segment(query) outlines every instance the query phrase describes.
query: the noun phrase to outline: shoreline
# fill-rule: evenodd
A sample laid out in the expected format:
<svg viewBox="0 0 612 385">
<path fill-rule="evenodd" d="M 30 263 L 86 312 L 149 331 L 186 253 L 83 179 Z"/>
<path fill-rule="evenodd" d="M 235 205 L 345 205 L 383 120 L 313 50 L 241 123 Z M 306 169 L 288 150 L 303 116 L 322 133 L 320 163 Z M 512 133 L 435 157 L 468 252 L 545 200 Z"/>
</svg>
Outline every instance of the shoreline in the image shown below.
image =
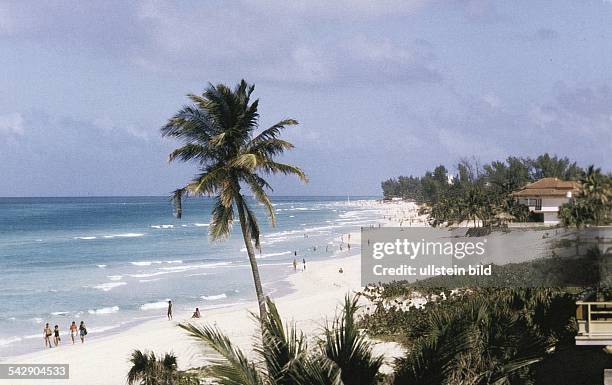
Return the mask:
<svg viewBox="0 0 612 385">
<path fill-rule="evenodd" d="M 129 367 L 128 359 L 133 350 L 137 349 L 153 351 L 157 354 L 172 352 L 177 355 L 179 368 L 184 369 L 203 365 L 206 361 L 206 355 L 201 353 L 202 344 L 191 339 L 177 324 L 182 323 L 211 324 L 216 326 L 227 334 L 235 345 L 250 356 L 253 339 L 256 335 L 256 323 L 250 313 L 258 311 L 256 301 L 215 309 L 202 313 L 202 319 L 191 319 L 191 312 L 176 313 L 173 321 L 166 320 L 164 312 L 160 312 L 160 319 L 150 320 L 110 335 L 98 337 L 83 344 L 79 341 L 73 346 L 70 341 L 64 341 L 59 348 L 48 349 L 2 359 L 1 363 L 23 364 L 32 363 L 50 364 L 65 363 L 70 364 L 70 380 L 45 380 L 45 384 L 115 384 L 124 383 Z M 285 322 L 293 322 L 309 338 L 317 335 L 325 320 L 333 317 L 345 294 L 360 290 L 360 276 L 359 255 L 355 254 L 345 257 L 331 257 L 327 260 L 310 262 L 305 271 L 294 272 L 284 279 L 291 286 L 291 291 L 273 298 Z M 104 376 L 92 378 L 91 373 L 100 373 L 99 362 L 104 362 L 105 366 L 113 369 L 105 371 Z M 0 384 L 32 384 L 27 380 L 0 380 Z M 344 271 L 343 275 L 337 271 L 341 267 Z"/>
<path fill-rule="evenodd" d="M 251 314 L 257 312 L 257 302 L 251 301 L 202 312 L 202 319 L 191 319 L 192 310 L 175 312 L 174 321 L 167 321 L 164 308 L 160 310 L 159 319 L 148 320 L 108 335 L 95 337 L 82 344 L 78 340 L 74 347 L 69 339 L 64 339 L 60 347 L 2 358 L 1 363 L 22 364 L 32 363 L 49 364 L 65 363 L 70 365 L 70 380 L 45 380 L 45 384 L 80 385 L 114 385 L 124 383 L 130 367 L 128 360 L 134 349 L 153 351 L 157 354 L 172 352 L 176 355 L 179 369 L 184 369 L 201 366 L 207 362 L 206 354 L 202 349 L 202 344 L 192 339 L 176 325 L 180 323 L 208 324 L 216 326 L 230 338 L 233 344 L 243 350 L 247 356 L 251 355 L 257 325 Z M 313 347 L 312 339 L 319 336 L 324 323 L 333 319 L 346 294 L 362 290 L 359 247 L 346 256 L 330 256 L 321 260 L 307 261 L 306 271 L 291 272 L 278 282 L 283 287 L 271 294 L 284 321 L 294 323 L 299 331 L 303 332 Z M 368 206 L 375 205 L 380 214 L 379 221 L 382 226 L 393 226 L 406 210 L 411 210 L 411 204 L 368 202 Z M 387 362 L 403 353 L 398 344 L 375 342 L 375 352 L 384 355 Z M 359 229 L 351 230 L 351 244 L 360 244 L 360 234 Z M 27 380 L 0 380 L 0 385 L 19 384 L 32 384 Z M 103 361 L 104 369 L 99 366 Z M 341 267 L 344 273 L 338 272 Z"/>
</svg>

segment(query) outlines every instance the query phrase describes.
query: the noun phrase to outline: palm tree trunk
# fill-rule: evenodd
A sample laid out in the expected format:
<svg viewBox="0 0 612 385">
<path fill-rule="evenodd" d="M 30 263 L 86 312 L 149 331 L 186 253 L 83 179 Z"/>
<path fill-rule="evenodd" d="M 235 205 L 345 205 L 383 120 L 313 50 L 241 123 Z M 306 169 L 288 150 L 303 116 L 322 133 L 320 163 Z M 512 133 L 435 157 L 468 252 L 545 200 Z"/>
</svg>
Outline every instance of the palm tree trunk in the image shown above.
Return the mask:
<svg viewBox="0 0 612 385">
<path fill-rule="evenodd" d="M 247 231 L 246 217 L 243 208 L 238 205 L 238 210 L 241 229 L 247 252 L 250 264 L 254 282 L 259 307 L 260 319 L 262 322 L 266 317 L 266 308 L 265 297 L 264 295 L 254 250 L 252 240 Z"/>
</svg>

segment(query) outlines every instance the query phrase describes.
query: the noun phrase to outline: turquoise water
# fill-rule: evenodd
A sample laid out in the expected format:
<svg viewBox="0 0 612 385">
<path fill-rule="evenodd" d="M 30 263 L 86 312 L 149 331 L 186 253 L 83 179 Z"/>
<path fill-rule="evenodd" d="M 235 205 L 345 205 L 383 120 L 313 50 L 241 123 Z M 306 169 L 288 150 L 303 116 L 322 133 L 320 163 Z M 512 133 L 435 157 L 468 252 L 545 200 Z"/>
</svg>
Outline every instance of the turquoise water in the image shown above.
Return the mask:
<svg viewBox="0 0 612 385">
<path fill-rule="evenodd" d="M 191 311 L 197 306 L 204 310 L 254 300 L 251 272 L 237 222 L 230 238 L 223 242 L 209 242 L 208 229 L 212 204 L 211 199 L 188 199 L 183 206 L 184 217 L 178 221 L 172 215 L 172 207 L 166 197 L 97 197 L 93 198 L 0 198 L 0 358 L 42 348 L 42 330 L 44 323 L 58 324 L 64 334 L 71 321 L 86 321 L 92 339 L 165 314 L 167 298 L 173 300 L 176 311 Z M 277 217 L 277 227 L 271 229 L 261 208 L 252 202 L 260 218 L 262 237 L 262 250 L 258 258 L 266 292 L 273 294 L 283 287 L 282 280 L 291 272 L 294 253 L 308 261 L 344 255 L 347 251 L 340 252 L 337 237 L 361 226 L 377 223 L 377 211 L 347 201 L 346 197 L 275 197 L 273 201 Z"/>
</svg>

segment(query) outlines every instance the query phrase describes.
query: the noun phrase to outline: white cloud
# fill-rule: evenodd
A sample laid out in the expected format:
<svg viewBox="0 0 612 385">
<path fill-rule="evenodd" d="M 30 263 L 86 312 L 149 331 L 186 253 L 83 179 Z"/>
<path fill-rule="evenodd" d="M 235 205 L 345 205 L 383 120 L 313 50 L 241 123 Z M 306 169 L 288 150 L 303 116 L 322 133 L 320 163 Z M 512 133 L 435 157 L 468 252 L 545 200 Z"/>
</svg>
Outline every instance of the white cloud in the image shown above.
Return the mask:
<svg viewBox="0 0 612 385">
<path fill-rule="evenodd" d="M 246 1 L 225 3 L 210 9 L 182 7 L 173 3 L 152 1 L 141 4 L 137 14 L 138 22 L 153 26 L 148 30 L 152 46 L 140 51 L 130 58 L 133 64 L 146 71 L 200 75 L 205 70 L 210 77 L 244 77 L 257 81 L 311 85 L 351 85 L 353 80 L 380 83 L 414 83 L 440 81 L 440 75 L 432 68 L 433 46 L 421 40 L 403 41 L 403 37 L 379 39 L 370 37 L 368 32 L 390 15 L 398 16 L 416 12 L 426 1 L 367 0 L 330 2 L 320 0 L 289 2 L 270 1 L 258 2 Z M 318 31 L 328 31 L 322 35 Z"/>
<path fill-rule="evenodd" d="M 0 135 L 23 135 L 24 131 L 24 121 L 23 116 L 19 113 L 12 113 L 4 115 L 0 115 Z"/>
<path fill-rule="evenodd" d="M 99 129 L 103 132 L 113 135 L 118 134 L 120 135 L 122 132 L 126 132 L 131 135 L 137 138 L 145 140 L 150 140 L 150 133 L 146 130 L 139 127 L 134 124 L 127 122 L 117 122 L 107 116 L 103 116 L 96 118 L 92 121 L 93 126 Z"/>
</svg>

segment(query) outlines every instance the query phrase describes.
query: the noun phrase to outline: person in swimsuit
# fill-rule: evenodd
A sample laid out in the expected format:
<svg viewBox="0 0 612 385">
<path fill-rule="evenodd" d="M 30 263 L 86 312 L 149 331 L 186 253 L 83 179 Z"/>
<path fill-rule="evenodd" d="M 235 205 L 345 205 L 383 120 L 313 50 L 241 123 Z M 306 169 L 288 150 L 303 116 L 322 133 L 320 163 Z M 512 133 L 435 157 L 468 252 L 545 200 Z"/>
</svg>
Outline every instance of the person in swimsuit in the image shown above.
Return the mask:
<svg viewBox="0 0 612 385">
<path fill-rule="evenodd" d="M 192 316 L 192 318 L 199 318 L 197 319 L 201 318 L 201 314 L 200 313 L 199 308 L 196 307 L 196 308 Z"/>
<path fill-rule="evenodd" d="M 56 347 L 58 346 L 61 340 L 60 335 L 59 326 L 57 325 L 55 325 L 53 335 L 54 333 L 54 343 Z"/>
<path fill-rule="evenodd" d="M 87 330 L 83 320 L 82 322 L 81 320 L 79 327 L 79 331 L 81 342 L 84 343 L 85 336 L 87 335 Z"/>
<path fill-rule="evenodd" d="M 52 335 L 53 334 L 51 328 L 50 328 L 48 323 L 46 323 L 43 333 L 44 340 L 45 344 L 45 348 L 46 347 L 52 348 L 52 346 L 50 338 Z"/>
<path fill-rule="evenodd" d="M 294 258 L 293 263 L 294 271 L 297 271 L 297 260 L 295 259 Z"/>
<path fill-rule="evenodd" d="M 173 316 L 173 312 L 172 309 L 173 305 L 171 300 L 169 300 L 168 303 L 168 307 L 167 314 L 168 320 L 172 320 Z"/>
<path fill-rule="evenodd" d="M 306 270 L 306 261 L 304 257 L 302 263 L 303 261 L 303 270 Z"/>
<path fill-rule="evenodd" d="M 72 321 L 72 322 L 69 329 L 70 330 L 70 334 L 73 344 L 75 344 L 75 338 L 77 334 L 78 329 L 75 321 Z"/>
</svg>

